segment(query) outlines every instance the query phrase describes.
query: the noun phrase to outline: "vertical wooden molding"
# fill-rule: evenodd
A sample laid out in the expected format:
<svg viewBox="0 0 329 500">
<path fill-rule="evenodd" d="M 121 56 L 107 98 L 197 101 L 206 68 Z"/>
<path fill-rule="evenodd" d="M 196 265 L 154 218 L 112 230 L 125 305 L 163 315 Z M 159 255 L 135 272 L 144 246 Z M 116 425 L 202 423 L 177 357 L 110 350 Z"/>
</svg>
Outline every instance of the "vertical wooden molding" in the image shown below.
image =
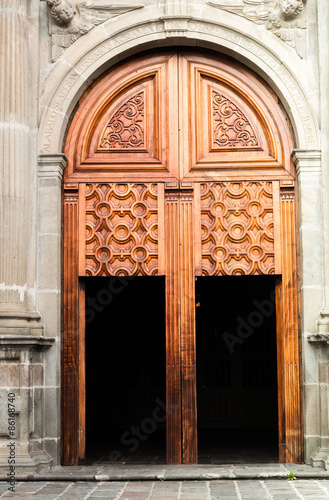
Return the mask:
<svg viewBox="0 0 329 500">
<path fill-rule="evenodd" d="M 284 368 L 283 337 L 282 298 L 282 281 L 281 277 L 276 277 L 275 289 L 276 307 L 276 321 L 277 343 L 277 374 L 278 396 L 278 430 L 279 452 L 279 463 L 285 463 L 286 452 L 285 437 L 285 385 Z"/>
<path fill-rule="evenodd" d="M 79 389 L 79 374 L 78 370 L 79 362 L 79 335 L 78 272 L 78 183 L 67 183 L 64 187 L 64 257 L 63 318 L 62 395 L 62 460 L 64 465 L 78 465 L 79 446 L 79 404 L 80 400 Z"/>
<path fill-rule="evenodd" d="M 167 431 L 166 435 L 167 441 L 167 464 L 181 464 L 181 374 L 180 351 L 180 294 L 179 273 L 180 269 L 179 240 L 179 192 L 168 190 L 165 192 L 166 236 L 166 387 Z"/>
<path fill-rule="evenodd" d="M 282 268 L 281 245 L 281 210 L 280 189 L 280 185 L 279 181 L 273 181 L 273 207 L 274 229 L 274 251 L 275 275 L 282 275 Z"/>
<path fill-rule="evenodd" d="M 79 253 L 78 257 L 79 261 L 79 276 L 86 276 L 86 183 L 79 183 L 79 199 L 78 203 L 79 211 L 79 238 L 78 243 L 79 249 Z"/>
<path fill-rule="evenodd" d="M 202 276 L 202 245 L 201 222 L 201 202 L 200 183 L 194 183 L 194 201 L 193 208 L 194 212 L 193 216 L 194 224 L 193 231 L 194 229 L 194 250 L 195 272 L 195 276 Z"/>
<path fill-rule="evenodd" d="M 299 306 L 297 256 L 295 212 L 295 198 L 293 181 L 281 182 L 281 221 L 282 227 L 281 231 L 282 239 L 282 291 L 281 312 L 283 377 L 282 386 L 284 402 L 285 453 L 284 462 L 291 463 L 302 463 L 303 437 L 302 416 L 301 366 L 299 330 Z"/>
<path fill-rule="evenodd" d="M 79 375 L 79 417 L 78 415 L 79 423 L 79 442 L 78 459 L 79 463 L 84 463 L 86 456 L 85 457 L 86 451 L 86 374 L 85 351 L 86 350 L 85 343 L 85 328 L 86 324 L 85 307 L 85 284 L 84 280 L 79 280 L 78 286 L 79 288 L 78 304 L 79 308 L 78 337 Z"/>
<path fill-rule="evenodd" d="M 165 244 L 165 214 L 164 183 L 157 183 L 158 189 L 158 275 L 166 275 L 165 264 L 166 249 Z"/>
<path fill-rule="evenodd" d="M 182 429 L 183 451 L 183 463 L 190 464 L 197 463 L 197 405 L 196 382 L 196 339 L 195 316 L 195 280 L 194 257 L 193 216 L 193 190 L 180 193 L 180 275 L 181 287 L 180 291 L 181 313 L 181 354 L 182 376 Z"/>
</svg>

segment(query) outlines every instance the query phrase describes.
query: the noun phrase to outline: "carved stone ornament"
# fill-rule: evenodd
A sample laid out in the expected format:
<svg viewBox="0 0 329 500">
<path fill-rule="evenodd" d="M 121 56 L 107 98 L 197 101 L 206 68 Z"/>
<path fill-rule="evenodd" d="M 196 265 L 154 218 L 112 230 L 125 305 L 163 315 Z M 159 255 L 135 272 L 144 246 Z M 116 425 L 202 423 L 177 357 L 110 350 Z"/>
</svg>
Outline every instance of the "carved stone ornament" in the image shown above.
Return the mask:
<svg viewBox="0 0 329 500">
<path fill-rule="evenodd" d="M 144 5 L 110 3 L 95 1 L 80 1 L 60 0 L 47 0 L 49 8 L 49 33 L 51 37 L 51 61 L 54 62 L 60 57 L 67 48 L 81 36 L 87 33 L 96 26 L 114 17 L 136 9 L 140 9 Z"/>
<path fill-rule="evenodd" d="M 301 30 L 306 29 L 307 25 L 304 9 L 307 0 L 236 0 L 228 2 L 207 1 L 207 3 L 212 6 L 244 17 L 260 25 L 264 25 L 267 29 L 271 31 L 288 45 L 296 50 L 299 56 L 302 57 L 299 45 L 301 37 Z"/>
</svg>

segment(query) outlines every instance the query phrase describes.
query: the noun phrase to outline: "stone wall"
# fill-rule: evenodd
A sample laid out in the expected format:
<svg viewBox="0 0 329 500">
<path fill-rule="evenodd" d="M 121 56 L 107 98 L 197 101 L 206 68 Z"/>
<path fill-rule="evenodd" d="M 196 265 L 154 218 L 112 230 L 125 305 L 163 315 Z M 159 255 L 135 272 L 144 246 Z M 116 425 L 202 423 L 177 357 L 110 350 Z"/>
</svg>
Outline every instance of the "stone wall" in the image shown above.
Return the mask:
<svg viewBox="0 0 329 500">
<path fill-rule="evenodd" d="M 1 142 L 0 209 L 1 242 L 0 261 L 0 389 L 1 407 L 0 466 L 8 471 L 9 442 L 14 441 L 17 463 L 24 468 L 33 470 L 52 465 L 53 459 L 45 450 L 45 437 L 48 433 L 45 417 L 45 373 L 45 351 L 52 346 L 55 338 L 48 338 L 48 328 L 44 328 L 37 304 L 37 294 L 39 274 L 37 263 L 37 205 L 38 195 L 37 176 L 38 154 L 37 142 L 38 136 L 39 62 L 39 2 L 23 0 L 6 1 L 0 0 L 1 40 L 0 66 L 1 70 L 0 101 L 1 117 L 0 138 Z"/>
</svg>

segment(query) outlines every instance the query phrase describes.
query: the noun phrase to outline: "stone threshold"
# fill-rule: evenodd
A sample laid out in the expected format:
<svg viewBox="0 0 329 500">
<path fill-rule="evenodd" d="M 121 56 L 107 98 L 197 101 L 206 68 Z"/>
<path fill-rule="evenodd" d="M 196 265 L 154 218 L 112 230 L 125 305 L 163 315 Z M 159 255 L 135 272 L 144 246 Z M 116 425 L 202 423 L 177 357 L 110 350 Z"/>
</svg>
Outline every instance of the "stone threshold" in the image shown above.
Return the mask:
<svg viewBox="0 0 329 500">
<path fill-rule="evenodd" d="M 113 481 L 187 481 L 235 480 L 286 479 L 288 474 L 293 471 L 298 479 L 329 479 L 329 471 L 309 465 L 287 464 L 261 464 L 245 465 L 239 464 L 215 465 L 170 465 L 166 466 L 156 465 L 94 466 L 79 466 L 73 467 L 67 466 L 55 467 L 50 470 L 44 470 L 37 473 L 20 472 L 17 467 L 16 471 L 16 481 L 89 481 L 102 482 Z M 2 470 L 0 474 L 0 481 L 7 480 L 7 474 Z"/>
</svg>

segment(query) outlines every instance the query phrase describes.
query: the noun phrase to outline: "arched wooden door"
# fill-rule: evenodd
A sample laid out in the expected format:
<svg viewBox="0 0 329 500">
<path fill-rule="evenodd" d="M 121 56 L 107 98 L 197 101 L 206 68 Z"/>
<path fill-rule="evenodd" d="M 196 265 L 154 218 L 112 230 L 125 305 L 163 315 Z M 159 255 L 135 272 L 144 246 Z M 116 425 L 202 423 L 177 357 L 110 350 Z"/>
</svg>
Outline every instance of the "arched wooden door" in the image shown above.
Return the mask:
<svg viewBox="0 0 329 500">
<path fill-rule="evenodd" d="M 300 358 L 298 328 L 297 257 L 295 178 L 290 156 L 293 146 L 288 126 L 275 96 L 266 84 L 243 66 L 227 58 L 181 51 L 145 55 L 115 68 L 100 77 L 83 95 L 69 130 L 65 151 L 69 160 L 64 179 L 64 277 L 62 401 L 62 456 L 65 464 L 77 464 L 85 455 L 85 398 L 84 293 L 80 277 L 122 275 L 166 275 L 166 313 L 167 463 L 197 463 L 195 332 L 195 276 L 276 275 L 279 423 L 280 462 L 298 462 L 302 461 L 302 406 L 300 384 Z"/>
</svg>

